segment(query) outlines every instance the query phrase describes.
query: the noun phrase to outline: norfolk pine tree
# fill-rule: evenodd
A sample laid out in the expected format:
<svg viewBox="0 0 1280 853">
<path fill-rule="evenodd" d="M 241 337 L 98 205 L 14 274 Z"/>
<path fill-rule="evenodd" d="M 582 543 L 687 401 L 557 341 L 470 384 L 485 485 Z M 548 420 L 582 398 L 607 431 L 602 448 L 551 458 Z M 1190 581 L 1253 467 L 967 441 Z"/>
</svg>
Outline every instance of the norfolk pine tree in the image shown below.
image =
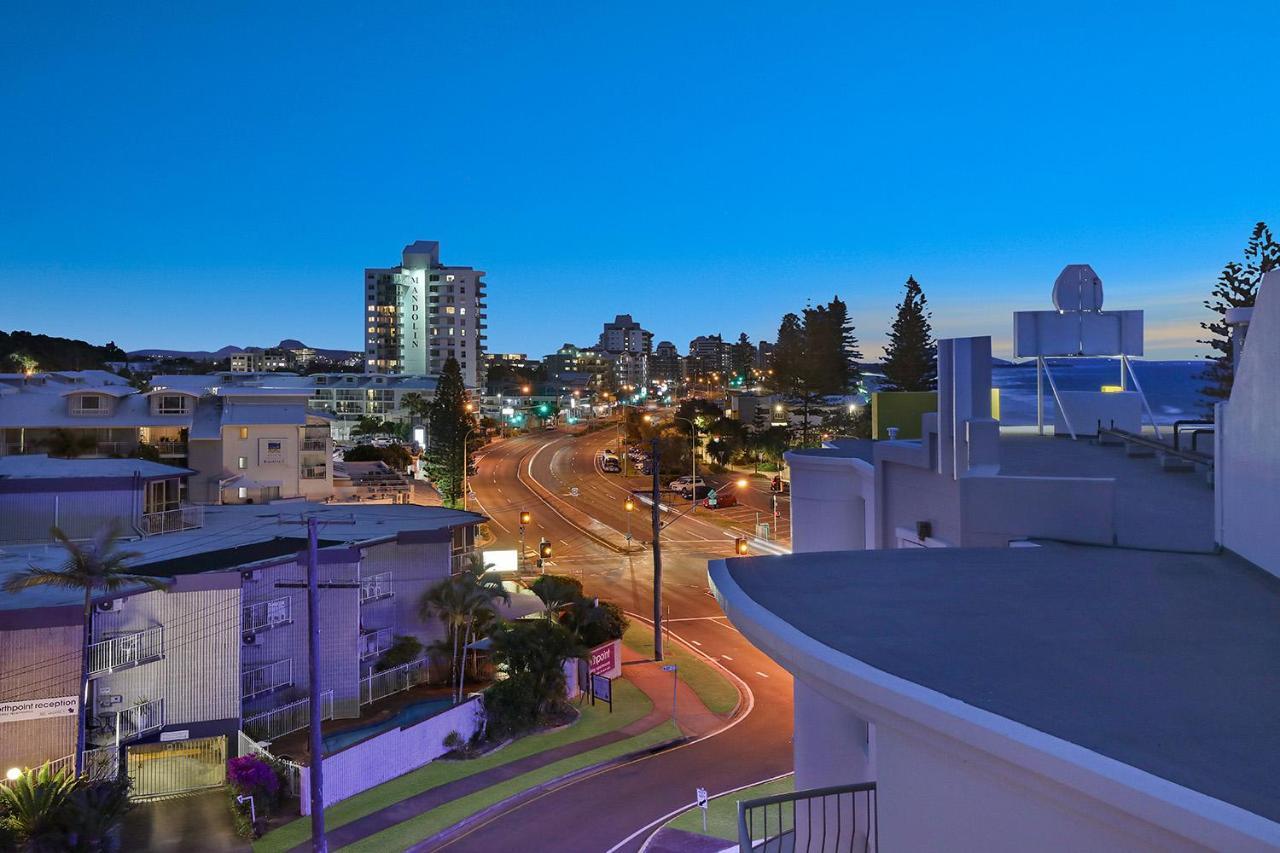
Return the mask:
<svg viewBox="0 0 1280 853">
<path fill-rule="evenodd" d="M 931 314 L 926 310 L 927 300 L 913 276 L 908 276 L 902 301 L 897 307 L 897 315 L 890 330 L 883 365 L 886 381 L 881 390 L 889 391 L 928 391 L 936 388 L 936 347 L 930 323 Z"/>
<path fill-rule="evenodd" d="M 1204 306 L 1218 316 L 1200 325 L 1209 335 L 1197 342 L 1211 347 L 1212 351 L 1207 357 L 1210 361 L 1199 377 L 1207 383 L 1201 390 L 1209 416 L 1213 415 L 1213 404 L 1229 398 L 1234 378 L 1234 355 L 1225 318 L 1228 308 L 1252 307 L 1262 278 L 1267 272 L 1280 267 L 1280 246 L 1265 223 L 1259 221 L 1253 229 L 1244 254 L 1244 264 L 1233 261 L 1226 264 Z"/>
<path fill-rule="evenodd" d="M 469 449 L 479 443 L 479 434 L 472 432 L 473 441 L 468 441 L 467 436 L 476 423 L 466 409 L 466 394 L 458 362 L 451 356 L 446 362 L 438 380 L 434 399 L 429 408 L 430 445 L 425 455 L 425 466 L 429 477 L 441 495 L 443 502 L 449 506 L 456 506 L 462 495 L 463 474 Z"/>
</svg>

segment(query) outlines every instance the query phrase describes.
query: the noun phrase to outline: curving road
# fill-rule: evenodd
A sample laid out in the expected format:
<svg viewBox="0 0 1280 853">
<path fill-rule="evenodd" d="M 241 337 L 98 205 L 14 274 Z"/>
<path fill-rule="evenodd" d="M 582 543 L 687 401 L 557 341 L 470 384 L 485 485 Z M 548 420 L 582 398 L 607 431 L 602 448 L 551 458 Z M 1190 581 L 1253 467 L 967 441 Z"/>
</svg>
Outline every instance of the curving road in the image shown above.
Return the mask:
<svg viewBox="0 0 1280 853">
<path fill-rule="evenodd" d="M 455 851 L 523 850 L 528 851 L 638 851 L 654 821 L 693 802 L 695 787 L 704 786 L 712 795 L 791 770 L 792 690 L 790 676 L 741 637 L 728 623 L 707 588 L 706 561 L 732 554 L 734 532 L 725 528 L 724 520 L 703 519 L 706 509 L 694 514 L 673 520 L 663 533 L 664 598 L 672 632 L 714 659 L 745 683 L 751 695 L 731 727 L 710 738 L 601 772 L 551 790 L 536 799 L 498 815 L 440 849 Z M 628 514 L 623 507 L 626 491 L 619 476 L 599 473 L 594 462 L 597 451 L 611 442 L 612 431 L 579 436 L 556 432 L 518 437 L 489 446 L 471 483 L 480 510 L 490 518 L 496 547 L 518 548 L 518 514 L 525 509 L 534 516 L 526 537 L 530 555 L 538 539 L 546 536 L 554 545 L 554 572 L 579 576 L 588 592 L 619 602 L 635 613 L 652 613 L 652 572 L 648 507 L 639 504 L 631 516 L 636 547 L 630 555 L 613 546 L 627 530 Z"/>
</svg>

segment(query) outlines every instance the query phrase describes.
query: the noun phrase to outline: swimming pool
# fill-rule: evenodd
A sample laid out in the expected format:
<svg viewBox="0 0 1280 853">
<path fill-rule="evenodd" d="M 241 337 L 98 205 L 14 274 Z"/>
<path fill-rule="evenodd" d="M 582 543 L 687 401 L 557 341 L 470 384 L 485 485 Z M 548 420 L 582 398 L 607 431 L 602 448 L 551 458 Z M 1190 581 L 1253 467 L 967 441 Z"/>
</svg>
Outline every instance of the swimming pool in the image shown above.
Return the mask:
<svg viewBox="0 0 1280 853">
<path fill-rule="evenodd" d="M 393 717 L 385 721 L 335 733 L 323 738 L 323 749 L 326 754 L 331 754 L 353 744 L 398 727 L 406 727 L 446 710 L 454 704 L 449 698 L 422 701 L 405 706 Z"/>
</svg>

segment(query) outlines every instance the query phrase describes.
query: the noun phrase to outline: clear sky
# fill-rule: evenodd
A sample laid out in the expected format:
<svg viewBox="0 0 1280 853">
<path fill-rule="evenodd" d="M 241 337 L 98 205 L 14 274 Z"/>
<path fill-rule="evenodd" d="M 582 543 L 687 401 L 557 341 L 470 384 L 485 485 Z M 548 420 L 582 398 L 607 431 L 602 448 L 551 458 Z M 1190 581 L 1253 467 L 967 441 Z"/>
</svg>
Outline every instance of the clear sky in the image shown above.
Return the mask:
<svg viewBox="0 0 1280 853">
<path fill-rule="evenodd" d="M 213 348 L 298 338 L 314 346 L 361 348 L 363 267 L 396 264 L 401 246 L 416 239 L 441 240 L 443 261 L 488 270 L 491 350 L 545 354 L 564 342 L 593 343 L 602 322 L 623 311 L 683 349 L 696 333 L 773 337 L 780 314 L 838 293 L 848 302 L 869 355 L 876 354 L 908 273 L 925 286 L 939 335 L 990 334 L 1007 351 L 1013 308 L 1048 308 L 1052 280 L 1066 262 L 1090 262 L 1104 279 L 1108 307 L 1147 308 L 1149 356 L 1192 356 L 1204 295 L 1224 262 L 1238 256 L 1256 219 L 1280 220 L 1279 114 L 1276 108 L 1280 4 L 683 3 L 194 4 L 190 3 L 7 3 L 0 22 L 0 325 L 137 347 Z"/>
</svg>

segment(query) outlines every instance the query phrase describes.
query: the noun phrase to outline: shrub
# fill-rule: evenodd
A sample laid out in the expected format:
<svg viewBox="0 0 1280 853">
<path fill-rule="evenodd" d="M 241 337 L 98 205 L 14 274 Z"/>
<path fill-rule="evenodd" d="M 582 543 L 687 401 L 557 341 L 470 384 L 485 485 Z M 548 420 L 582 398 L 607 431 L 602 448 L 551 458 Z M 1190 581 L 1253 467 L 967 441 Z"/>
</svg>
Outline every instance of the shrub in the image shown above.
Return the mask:
<svg viewBox="0 0 1280 853">
<path fill-rule="evenodd" d="M 228 760 L 228 783 L 240 794 L 273 799 L 280 788 L 280 780 L 275 768 L 261 757 L 254 755 L 246 755 Z"/>
<path fill-rule="evenodd" d="M 380 657 L 375 666 L 375 671 L 379 672 L 414 661 L 421 657 L 424 647 L 419 639 L 411 635 L 397 635 L 389 649 Z"/>
<path fill-rule="evenodd" d="M 588 648 L 593 648 L 602 644 L 622 637 L 629 625 L 629 621 L 621 607 L 613 602 L 601 601 L 597 604 L 590 598 L 579 598 L 561 617 L 562 623 L 576 634 L 582 644 Z"/>
<path fill-rule="evenodd" d="M 485 691 L 484 704 L 487 717 L 487 733 L 491 739 L 500 740 L 518 735 L 535 728 L 541 720 L 540 706 L 541 702 L 541 693 L 538 686 L 538 679 L 530 673 L 518 673 L 495 683 Z"/>
</svg>

